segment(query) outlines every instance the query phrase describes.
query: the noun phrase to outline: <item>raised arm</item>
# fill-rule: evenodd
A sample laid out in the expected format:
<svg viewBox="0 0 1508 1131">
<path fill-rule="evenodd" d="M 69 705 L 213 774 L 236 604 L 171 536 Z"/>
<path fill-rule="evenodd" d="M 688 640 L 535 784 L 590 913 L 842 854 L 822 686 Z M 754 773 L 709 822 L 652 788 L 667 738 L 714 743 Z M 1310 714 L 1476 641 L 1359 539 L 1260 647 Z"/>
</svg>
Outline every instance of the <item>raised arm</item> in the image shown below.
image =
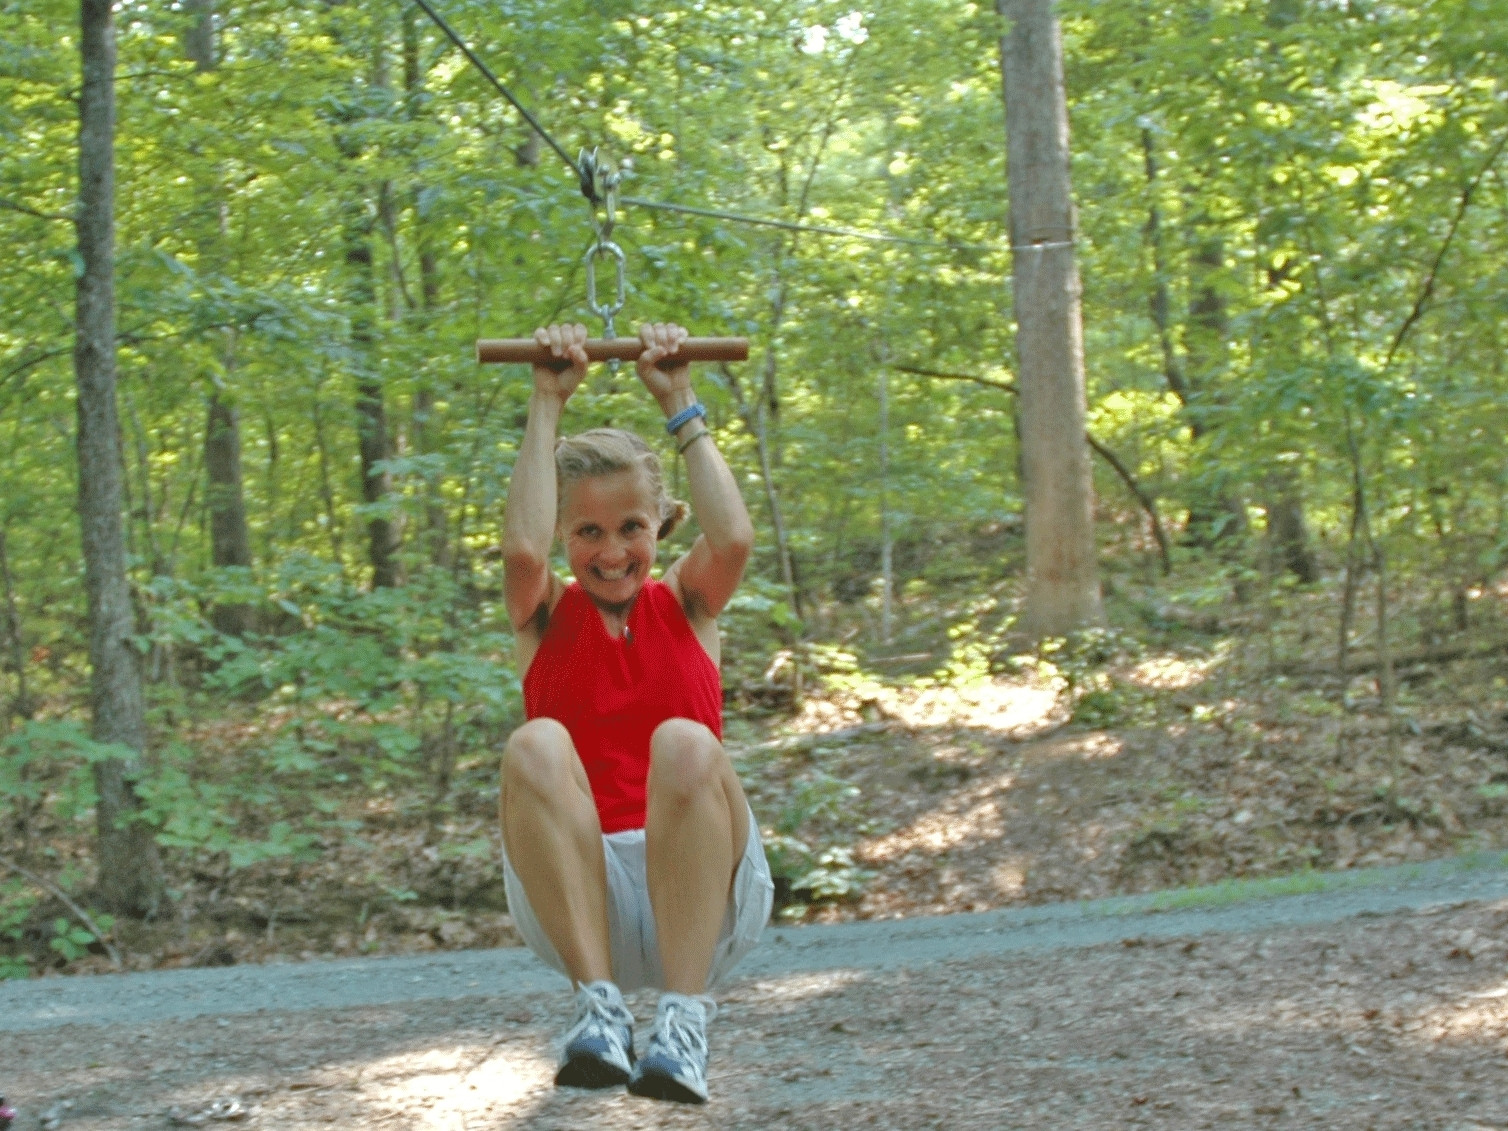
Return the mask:
<svg viewBox="0 0 1508 1131">
<path fill-rule="evenodd" d="M 587 359 L 582 343 L 586 340 L 586 328 L 579 325 L 555 325 L 534 331 L 536 340 L 550 347 L 553 355 L 560 360 L 560 368 L 537 365 L 533 368 L 534 389 L 529 402 L 526 427 L 508 489 L 504 526 L 505 606 L 515 631 L 542 626 L 541 610 L 548 611 L 554 580 L 548 564 L 558 518 L 554 450 L 562 409 L 585 375 Z"/>
<path fill-rule="evenodd" d="M 755 531 L 733 475 L 717 448 L 703 418 L 693 417 L 676 429 L 676 445 L 683 450 L 693 512 L 702 530 L 688 553 L 667 571 L 666 582 L 678 591 L 681 602 L 691 620 L 716 618 L 734 594 L 754 546 Z M 688 332 L 673 324 L 651 324 L 639 329 L 645 348 L 637 364 L 638 374 L 669 419 L 696 402 L 687 364 L 661 371 L 655 363 L 672 352 Z"/>
</svg>

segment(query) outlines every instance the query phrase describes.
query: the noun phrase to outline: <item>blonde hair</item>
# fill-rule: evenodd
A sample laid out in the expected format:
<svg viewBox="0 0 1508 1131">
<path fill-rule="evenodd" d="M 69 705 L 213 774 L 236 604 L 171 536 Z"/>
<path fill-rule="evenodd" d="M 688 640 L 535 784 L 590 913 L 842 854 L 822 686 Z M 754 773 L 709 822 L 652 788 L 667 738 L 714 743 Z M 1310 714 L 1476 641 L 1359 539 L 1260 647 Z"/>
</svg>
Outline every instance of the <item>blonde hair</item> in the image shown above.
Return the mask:
<svg viewBox="0 0 1508 1131">
<path fill-rule="evenodd" d="M 665 489 L 660 461 L 655 453 L 643 439 L 633 432 L 614 428 L 595 428 L 574 436 L 561 438 L 556 444 L 555 457 L 558 507 L 563 506 L 567 485 L 577 481 L 629 470 L 640 470 L 656 499 L 661 522 L 657 532 L 657 540 L 663 540 L 672 533 L 689 512 L 687 504 L 672 498 Z"/>
</svg>

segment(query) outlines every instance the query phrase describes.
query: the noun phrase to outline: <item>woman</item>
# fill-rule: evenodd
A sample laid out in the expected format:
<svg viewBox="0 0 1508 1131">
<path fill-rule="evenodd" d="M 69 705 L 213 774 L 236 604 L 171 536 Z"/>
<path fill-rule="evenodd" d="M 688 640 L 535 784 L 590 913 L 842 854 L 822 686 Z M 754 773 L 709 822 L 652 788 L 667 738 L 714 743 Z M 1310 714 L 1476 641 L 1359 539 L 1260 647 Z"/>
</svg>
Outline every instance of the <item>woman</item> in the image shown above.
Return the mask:
<svg viewBox="0 0 1508 1131">
<path fill-rule="evenodd" d="M 578 986 L 576 1019 L 565 1038 L 556 1084 L 596 1088 L 625 1083 L 634 1094 L 697 1103 L 707 1100 L 705 1029 L 716 1007 L 705 991 L 753 946 L 768 917 L 773 891 L 757 825 L 721 740 L 720 646 L 716 618 L 737 589 L 755 534 L 733 476 L 717 449 L 691 388 L 688 364 L 666 363 L 687 333 L 677 325 L 642 326 L 638 376 L 660 406 L 683 459 L 700 533 L 688 552 L 653 580 L 658 545 L 686 513 L 664 490 L 659 462 L 642 438 L 617 429 L 597 429 L 556 443 L 563 407 L 586 374 L 585 327 L 555 324 L 534 334 L 559 362 L 534 366 L 527 425 L 509 488 L 504 539 L 506 607 L 514 629 L 528 721 L 510 736 L 503 758 L 501 811 L 506 888 L 514 920 L 529 948 Z M 654 1030 L 637 1064 L 623 989 L 662 988 Z M 558 534 L 575 581 L 567 585 L 549 569 L 550 551 Z"/>
</svg>

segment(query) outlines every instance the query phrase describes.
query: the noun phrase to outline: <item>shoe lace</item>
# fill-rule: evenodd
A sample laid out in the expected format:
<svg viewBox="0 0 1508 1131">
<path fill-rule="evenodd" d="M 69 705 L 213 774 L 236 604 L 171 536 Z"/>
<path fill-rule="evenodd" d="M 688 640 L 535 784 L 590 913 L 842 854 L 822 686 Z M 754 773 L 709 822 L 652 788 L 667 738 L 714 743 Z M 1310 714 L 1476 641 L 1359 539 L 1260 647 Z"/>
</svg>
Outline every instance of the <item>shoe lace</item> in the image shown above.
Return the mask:
<svg viewBox="0 0 1508 1131">
<path fill-rule="evenodd" d="M 694 1053 L 697 1058 L 705 1058 L 707 1051 L 705 1028 L 718 1011 L 712 998 L 699 996 L 684 1002 L 671 999 L 662 1001 L 657 1012 L 655 1037 L 679 1059 L 685 1059 L 688 1053 Z M 701 1006 L 701 1017 L 689 1002 L 695 1002 Z"/>
<path fill-rule="evenodd" d="M 615 1033 L 626 1028 L 631 1029 L 633 1022 L 632 1014 L 621 1001 L 613 1001 L 605 990 L 590 986 L 584 986 L 579 993 L 577 1017 L 571 1033 L 581 1035 L 596 1035 L 611 1031 Z"/>
</svg>

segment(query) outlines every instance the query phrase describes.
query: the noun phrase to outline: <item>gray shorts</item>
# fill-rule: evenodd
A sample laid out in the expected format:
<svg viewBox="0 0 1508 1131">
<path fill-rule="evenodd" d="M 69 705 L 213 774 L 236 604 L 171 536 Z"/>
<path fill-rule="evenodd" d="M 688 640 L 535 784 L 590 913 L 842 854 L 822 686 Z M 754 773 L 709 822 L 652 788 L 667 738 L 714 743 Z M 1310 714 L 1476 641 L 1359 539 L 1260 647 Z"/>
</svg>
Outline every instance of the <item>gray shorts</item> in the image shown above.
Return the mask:
<svg viewBox="0 0 1508 1131">
<path fill-rule="evenodd" d="M 614 981 L 624 993 L 644 987 L 663 988 L 664 980 L 647 882 L 644 829 L 603 834 L 608 892 L 608 923 Z M 773 901 L 773 884 L 758 827 L 751 810 L 745 851 L 737 869 L 709 975 L 709 990 L 719 983 L 757 942 L 769 918 Z M 513 921 L 528 948 L 549 966 L 568 977 L 566 968 L 534 913 L 524 888 L 503 851 L 505 891 Z"/>
</svg>

